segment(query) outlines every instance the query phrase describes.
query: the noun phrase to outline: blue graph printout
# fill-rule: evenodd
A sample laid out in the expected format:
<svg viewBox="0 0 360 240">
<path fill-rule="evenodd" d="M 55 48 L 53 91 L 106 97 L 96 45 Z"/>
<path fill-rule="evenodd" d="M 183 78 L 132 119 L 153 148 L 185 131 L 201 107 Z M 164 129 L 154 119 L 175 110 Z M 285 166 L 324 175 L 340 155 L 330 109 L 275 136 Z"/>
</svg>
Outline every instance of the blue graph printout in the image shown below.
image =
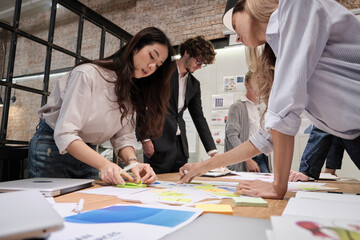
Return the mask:
<svg viewBox="0 0 360 240">
<path fill-rule="evenodd" d="M 180 210 L 182 211 L 168 209 L 152 208 L 141 207 L 133 206 L 112 206 L 106 208 L 90 211 L 75 215 L 64 218 L 66 222 L 79 223 L 86 224 L 109 223 L 122 223 L 126 222 L 147 224 L 168 227 L 174 227 L 184 222 L 196 213 L 194 212 L 186 211 Z"/>
</svg>

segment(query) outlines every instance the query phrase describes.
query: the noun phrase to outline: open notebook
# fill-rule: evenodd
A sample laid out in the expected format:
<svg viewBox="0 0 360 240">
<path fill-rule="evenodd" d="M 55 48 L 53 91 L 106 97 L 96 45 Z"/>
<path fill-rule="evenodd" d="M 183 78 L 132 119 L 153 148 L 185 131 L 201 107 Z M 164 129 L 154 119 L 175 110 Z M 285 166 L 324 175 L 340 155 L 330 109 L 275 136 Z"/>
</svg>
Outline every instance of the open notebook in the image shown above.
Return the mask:
<svg viewBox="0 0 360 240">
<path fill-rule="evenodd" d="M 63 219 L 39 191 L 32 190 L 30 191 L 19 191 L 0 194 L 0 239 L 19 239 L 35 237 L 46 237 L 51 232 L 61 229 L 63 226 Z"/>
</svg>

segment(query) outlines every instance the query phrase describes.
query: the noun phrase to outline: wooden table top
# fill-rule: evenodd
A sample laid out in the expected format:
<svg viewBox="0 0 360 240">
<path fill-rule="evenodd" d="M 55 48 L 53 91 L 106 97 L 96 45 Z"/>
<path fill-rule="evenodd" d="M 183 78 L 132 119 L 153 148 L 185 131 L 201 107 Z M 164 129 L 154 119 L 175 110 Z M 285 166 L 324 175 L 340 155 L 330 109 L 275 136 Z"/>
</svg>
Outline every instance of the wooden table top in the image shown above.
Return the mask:
<svg viewBox="0 0 360 240">
<path fill-rule="evenodd" d="M 290 198 L 295 196 L 295 192 L 288 192 L 283 200 L 266 199 L 268 202 L 268 207 L 243 207 L 237 206 L 235 207 L 231 199 L 222 199 L 222 203 L 229 204 L 233 207 L 233 215 L 239 216 L 269 219 L 273 215 L 281 215 L 289 199 Z M 130 203 L 114 196 L 104 195 L 88 194 L 76 192 L 72 192 L 64 195 L 58 196 L 54 198 L 57 203 L 77 203 L 82 197 L 84 200 L 84 211 L 97 209 L 117 204 Z M 325 183 L 327 184 L 324 186 L 340 188 L 334 191 L 349 193 L 360 193 L 360 181 L 353 179 L 337 181 L 315 181 Z M 158 180 L 169 181 L 178 181 L 179 177 L 179 173 L 169 173 L 167 174 L 158 174 Z M 232 179 L 204 177 L 198 177 L 194 180 L 211 181 L 227 181 L 232 182 L 237 181 Z M 98 180 L 93 188 L 108 186 L 108 185 Z"/>
</svg>

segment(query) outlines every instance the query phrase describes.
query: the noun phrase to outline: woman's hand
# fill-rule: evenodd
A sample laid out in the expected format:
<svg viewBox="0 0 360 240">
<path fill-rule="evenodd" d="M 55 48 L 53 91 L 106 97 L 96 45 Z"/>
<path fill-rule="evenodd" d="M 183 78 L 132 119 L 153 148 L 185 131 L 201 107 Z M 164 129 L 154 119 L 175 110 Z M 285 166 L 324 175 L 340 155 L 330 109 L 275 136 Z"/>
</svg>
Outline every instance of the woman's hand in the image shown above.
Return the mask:
<svg viewBox="0 0 360 240">
<path fill-rule="evenodd" d="M 289 182 L 296 182 L 298 181 L 305 182 L 309 181 L 310 177 L 306 175 L 303 173 L 291 170 L 290 169 Z"/>
<path fill-rule="evenodd" d="M 246 163 L 247 168 L 249 172 L 260 172 L 260 168 L 258 164 L 252 159 L 249 159 L 245 161 Z"/>
<path fill-rule="evenodd" d="M 121 177 L 120 172 L 122 169 L 116 164 L 109 161 L 106 161 L 108 162 L 99 168 L 100 174 L 100 179 L 105 182 L 109 184 L 115 185 L 120 184 L 125 184 L 125 182 L 123 178 Z M 127 178 L 131 181 L 135 181 L 134 180 L 131 176 L 131 175 L 125 172 L 122 175 Z"/>
<path fill-rule="evenodd" d="M 146 184 L 150 184 L 154 183 L 157 179 L 157 177 L 155 173 L 150 165 L 145 163 L 138 163 L 136 166 L 131 169 L 131 170 L 135 177 L 137 183 L 141 182 Z"/>
<path fill-rule="evenodd" d="M 145 156 L 149 159 L 151 158 L 155 151 L 154 148 L 154 146 L 151 140 L 149 141 L 143 142 L 142 145 L 143 151 Z"/>
<path fill-rule="evenodd" d="M 179 169 L 180 176 L 180 180 L 176 183 L 182 184 L 186 182 L 190 182 L 192 181 L 194 177 L 199 176 L 206 172 L 207 171 L 202 170 L 203 168 L 203 162 L 198 162 L 200 163 L 188 163 Z"/>
<path fill-rule="evenodd" d="M 283 199 L 284 195 L 283 191 L 277 191 L 273 183 L 271 182 L 266 182 L 259 180 L 253 180 L 249 181 L 243 180 L 244 181 L 239 181 L 235 194 L 243 194 L 254 197 L 259 197 L 275 199 Z"/>
</svg>

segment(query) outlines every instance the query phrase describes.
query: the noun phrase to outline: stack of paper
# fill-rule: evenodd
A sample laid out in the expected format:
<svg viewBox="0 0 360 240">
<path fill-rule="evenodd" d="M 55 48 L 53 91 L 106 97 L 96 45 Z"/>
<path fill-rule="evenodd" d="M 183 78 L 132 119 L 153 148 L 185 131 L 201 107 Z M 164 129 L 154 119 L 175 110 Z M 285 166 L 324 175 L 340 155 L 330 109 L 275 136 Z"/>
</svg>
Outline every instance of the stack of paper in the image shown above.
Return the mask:
<svg viewBox="0 0 360 240">
<path fill-rule="evenodd" d="M 241 196 L 242 197 L 233 197 L 232 199 L 235 205 L 238 206 L 255 207 L 266 207 L 268 206 L 268 202 L 261 198 Z"/>
</svg>

